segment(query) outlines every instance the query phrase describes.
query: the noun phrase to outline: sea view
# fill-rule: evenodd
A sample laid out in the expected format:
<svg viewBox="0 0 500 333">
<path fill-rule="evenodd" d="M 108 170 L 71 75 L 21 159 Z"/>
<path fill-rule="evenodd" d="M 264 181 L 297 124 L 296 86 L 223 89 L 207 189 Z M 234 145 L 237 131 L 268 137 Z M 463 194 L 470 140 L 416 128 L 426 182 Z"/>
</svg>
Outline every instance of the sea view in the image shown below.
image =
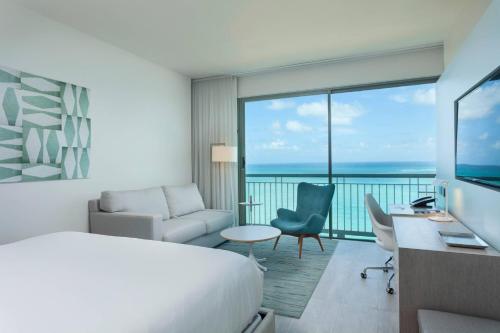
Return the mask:
<svg viewBox="0 0 500 333">
<path fill-rule="evenodd" d="M 346 162 L 342 163 L 332 163 L 332 173 L 335 174 L 423 174 L 434 174 L 436 169 L 434 162 Z M 251 164 L 247 165 L 246 170 L 247 174 L 328 174 L 328 163 L 293 163 L 277 164 Z"/>
<path fill-rule="evenodd" d="M 332 203 L 332 232 L 337 236 L 356 236 L 365 237 L 371 235 L 371 225 L 364 206 L 364 194 L 372 193 L 383 209 L 387 211 L 390 205 L 406 203 L 426 195 L 434 195 L 434 188 L 431 184 L 435 173 L 435 164 L 431 162 L 360 162 L 358 163 L 333 163 L 332 168 L 332 181 L 336 186 L 335 194 Z M 254 209 L 251 217 L 248 209 L 247 214 L 247 223 L 260 224 L 268 224 L 276 215 L 276 210 L 281 207 L 295 209 L 297 184 L 304 181 L 319 184 L 328 184 L 328 167 L 326 163 L 293 163 L 279 164 L 248 164 L 246 171 L 246 197 L 248 201 L 252 195 L 252 201 L 259 204 Z M 327 223 L 325 233 L 329 232 Z"/>
</svg>

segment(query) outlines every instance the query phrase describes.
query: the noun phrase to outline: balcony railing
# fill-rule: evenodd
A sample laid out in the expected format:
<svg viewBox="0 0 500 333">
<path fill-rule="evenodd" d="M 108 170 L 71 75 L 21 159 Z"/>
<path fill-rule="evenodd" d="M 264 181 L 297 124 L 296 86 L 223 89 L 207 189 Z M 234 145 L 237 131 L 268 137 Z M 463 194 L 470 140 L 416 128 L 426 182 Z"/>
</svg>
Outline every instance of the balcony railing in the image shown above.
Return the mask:
<svg viewBox="0 0 500 333">
<path fill-rule="evenodd" d="M 331 222 L 331 231 L 329 219 L 325 225 L 324 234 L 331 234 L 335 237 L 344 238 L 349 236 L 364 237 L 373 237 L 371 224 L 364 205 L 364 195 L 371 192 L 384 211 L 388 211 L 390 205 L 397 204 L 406 204 L 420 197 L 427 196 L 435 196 L 435 189 L 432 183 L 433 174 L 334 174 L 331 182 L 336 185 L 334 197 L 332 201 Z M 277 209 L 282 208 L 295 209 L 297 188 L 299 182 L 308 182 L 321 185 L 329 184 L 328 175 L 322 174 L 246 174 L 246 193 L 247 202 L 251 194 L 253 202 L 262 204 L 254 207 L 250 217 L 250 209 L 246 209 L 245 216 L 247 224 L 269 224 L 271 220 L 275 218 Z"/>
</svg>

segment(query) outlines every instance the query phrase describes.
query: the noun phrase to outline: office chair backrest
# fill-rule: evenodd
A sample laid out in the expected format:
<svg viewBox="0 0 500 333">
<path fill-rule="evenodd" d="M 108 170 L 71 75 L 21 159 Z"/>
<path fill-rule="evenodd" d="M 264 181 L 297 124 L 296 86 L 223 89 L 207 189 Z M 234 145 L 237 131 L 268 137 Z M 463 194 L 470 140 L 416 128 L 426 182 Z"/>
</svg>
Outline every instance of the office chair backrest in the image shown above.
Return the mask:
<svg viewBox="0 0 500 333">
<path fill-rule="evenodd" d="M 296 214 L 303 220 L 307 219 L 311 215 L 316 213 L 319 214 L 325 218 L 328 214 L 334 193 L 335 189 L 335 185 L 332 184 L 323 186 L 314 185 L 309 183 L 302 182 L 298 185 Z"/>
<path fill-rule="evenodd" d="M 394 247 L 394 244 L 392 228 L 393 221 L 392 220 L 392 216 L 384 213 L 375 199 L 371 193 L 365 194 L 365 205 L 368 211 L 372 225 L 373 231 L 377 238 L 377 244 L 386 249 L 387 250 L 392 251 Z"/>
</svg>

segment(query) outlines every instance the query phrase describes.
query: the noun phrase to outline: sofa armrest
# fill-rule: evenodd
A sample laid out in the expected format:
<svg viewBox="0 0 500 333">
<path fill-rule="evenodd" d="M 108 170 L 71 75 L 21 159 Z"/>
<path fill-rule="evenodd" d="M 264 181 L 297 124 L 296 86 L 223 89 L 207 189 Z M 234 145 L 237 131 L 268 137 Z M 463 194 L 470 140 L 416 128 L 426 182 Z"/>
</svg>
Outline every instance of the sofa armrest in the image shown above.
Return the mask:
<svg viewBox="0 0 500 333">
<path fill-rule="evenodd" d="M 93 233 L 107 235 L 139 238 L 153 240 L 162 240 L 162 215 L 160 214 L 154 215 L 123 212 L 105 213 L 107 212 L 90 212 L 90 231 Z"/>
</svg>

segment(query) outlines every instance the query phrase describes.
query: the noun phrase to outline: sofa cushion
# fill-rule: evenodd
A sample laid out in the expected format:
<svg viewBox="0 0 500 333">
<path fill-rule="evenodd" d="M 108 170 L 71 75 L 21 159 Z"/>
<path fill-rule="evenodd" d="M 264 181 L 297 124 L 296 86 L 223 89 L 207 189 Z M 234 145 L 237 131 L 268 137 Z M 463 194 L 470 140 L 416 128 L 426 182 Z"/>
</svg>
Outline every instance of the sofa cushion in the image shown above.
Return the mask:
<svg viewBox="0 0 500 333">
<path fill-rule="evenodd" d="M 177 243 L 184 243 L 189 241 L 200 236 L 205 235 L 207 230 L 206 225 L 203 221 L 199 220 L 189 219 L 182 219 L 174 218 L 163 222 L 163 240 L 165 241 Z"/>
<path fill-rule="evenodd" d="M 129 212 L 147 214 L 161 214 L 164 220 L 170 218 L 169 208 L 164 193 L 160 187 L 139 190 L 119 191 L 106 191 L 101 193 L 100 205 L 100 209 L 107 212 Z"/>
<path fill-rule="evenodd" d="M 196 184 L 192 183 L 184 186 L 162 186 L 168 204 L 171 216 L 178 217 L 187 214 L 205 209 L 203 201 Z"/>
<path fill-rule="evenodd" d="M 194 220 L 198 220 L 203 221 L 206 225 L 207 233 L 212 233 L 233 225 L 234 220 L 234 216 L 231 211 L 217 210 L 213 210 L 207 209 L 188 214 L 181 217 L 178 219 Z"/>
<path fill-rule="evenodd" d="M 418 320 L 420 331 L 422 333 L 457 333 L 476 332 L 487 333 L 500 332 L 500 322 L 493 320 L 470 316 L 438 311 L 420 309 L 418 312 Z"/>
</svg>

